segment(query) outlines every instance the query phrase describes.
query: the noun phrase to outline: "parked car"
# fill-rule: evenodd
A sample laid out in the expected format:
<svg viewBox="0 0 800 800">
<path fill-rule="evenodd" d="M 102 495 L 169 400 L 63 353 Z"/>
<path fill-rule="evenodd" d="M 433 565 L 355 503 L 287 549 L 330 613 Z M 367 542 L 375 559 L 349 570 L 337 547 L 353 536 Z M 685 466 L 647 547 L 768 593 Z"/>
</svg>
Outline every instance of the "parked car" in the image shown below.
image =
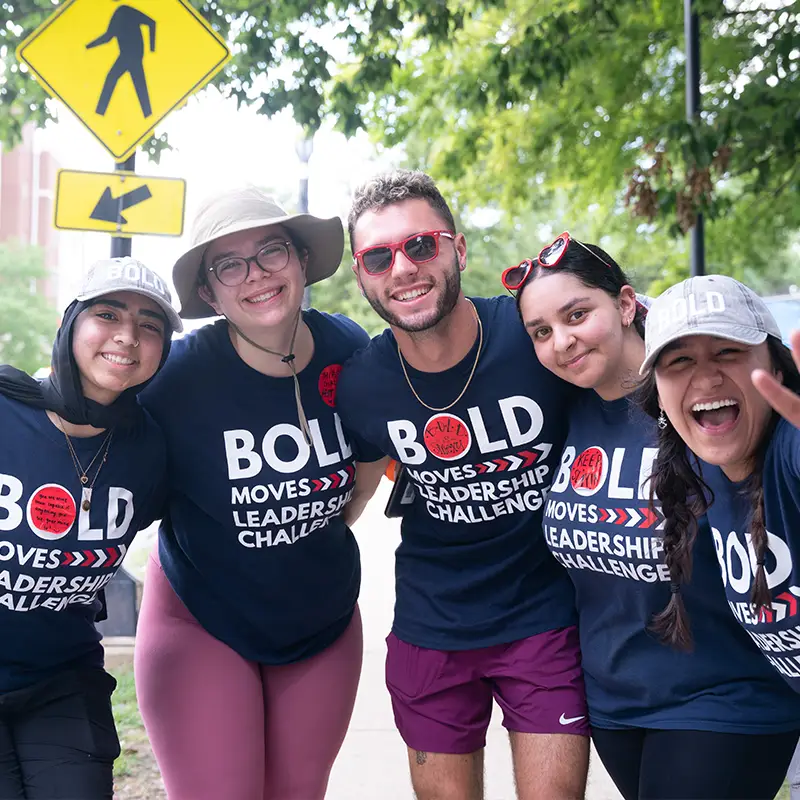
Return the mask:
<svg viewBox="0 0 800 800">
<path fill-rule="evenodd" d="M 783 340 L 787 343 L 791 332 L 800 328 L 800 293 L 796 294 L 791 294 L 770 296 L 764 297 L 764 301 L 775 318 L 782 334 Z"/>
</svg>

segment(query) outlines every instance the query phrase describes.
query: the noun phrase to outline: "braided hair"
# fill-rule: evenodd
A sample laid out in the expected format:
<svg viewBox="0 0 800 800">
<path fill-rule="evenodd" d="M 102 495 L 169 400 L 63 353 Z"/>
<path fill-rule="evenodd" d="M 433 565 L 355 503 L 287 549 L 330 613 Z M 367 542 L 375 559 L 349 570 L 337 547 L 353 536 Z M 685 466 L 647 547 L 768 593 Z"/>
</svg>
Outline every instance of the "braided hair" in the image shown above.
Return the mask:
<svg viewBox="0 0 800 800">
<path fill-rule="evenodd" d="M 658 431 L 658 453 L 651 472 L 651 507 L 658 497 L 665 519 L 663 536 L 665 560 L 671 579 L 671 597 L 666 607 L 652 618 L 651 628 L 663 641 L 680 649 L 690 649 L 692 641 L 690 626 L 680 589 L 691 578 L 693 545 L 697 534 L 697 519 L 704 514 L 713 500 L 713 494 L 703 479 L 699 463 L 671 424 Z M 763 470 L 765 456 L 780 416 L 775 411 L 752 457 L 752 472 L 743 485 L 743 493 L 751 510 L 746 528 L 750 535 L 757 567 L 750 598 L 756 614 L 771 604 L 771 597 L 766 577 L 765 557 L 768 546 L 764 507 Z M 768 337 L 767 342 L 773 370 L 782 374 L 783 385 L 800 394 L 800 376 L 789 349 L 774 337 Z M 659 416 L 660 409 L 654 373 L 652 369 L 642 385 L 640 399 L 644 411 L 656 420 Z"/>
</svg>

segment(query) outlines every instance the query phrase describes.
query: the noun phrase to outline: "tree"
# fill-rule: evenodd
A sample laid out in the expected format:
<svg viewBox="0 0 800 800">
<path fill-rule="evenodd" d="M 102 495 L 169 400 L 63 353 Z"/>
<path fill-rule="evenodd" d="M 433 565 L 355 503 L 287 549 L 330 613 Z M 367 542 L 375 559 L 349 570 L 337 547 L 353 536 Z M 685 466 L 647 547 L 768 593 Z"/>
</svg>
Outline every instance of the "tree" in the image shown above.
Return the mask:
<svg viewBox="0 0 800 800">
<path fill-rule="evenodd" d="M 0 243 L 0 363 L 10 364 L 32 374 L 40 368 L 49 365 L 51 347 L 58 323 L 58 316 L 53 306 L 40 291 L 40 284 L 47 276 L 42 252 L 39 248 L 17 244 Z"/>
<path fill-rule="evenodd" d="M 800 227 L 800 117 L 799 112 L 800 17 L 798 0 L 695 0 L 701 21 L 704 113 L 695 125 L 684 121 L 683 5 L 672 0 L 332 0 L 314 5 L 300 0 L 192 0 L 198 9 L 233 45 L 236 58 L 214 81 L 223 92 L 270 115 L 290 105 L 299 124 L 313 132 L 329 114 L 346 134 L 365 126 L 379 142 L 406 144 L 410 163 L 426 167 L 465 216 L 486 205 L 516 216 L 541 207 L 541 197 L 559 191 L 574 218 L 598 212 L 626 248 L 657 250 L 649 259 L 678 275 L 683 235 L 701 211 L 709 222 L 709 260 L 735 273 L 775 271 L 791 233 Z M 20 0 L 0 6 L 6 70 L 0 92 L 0 136 L 12 142 L 28 118 L 40 123 L 47 117 L 42 90 L 14 62 L 13 46 L 52 10 L 50 0 Z M 150 141 L 145 149 L 155 156 L 166 143 L 163 138 Z"/>
</svg>

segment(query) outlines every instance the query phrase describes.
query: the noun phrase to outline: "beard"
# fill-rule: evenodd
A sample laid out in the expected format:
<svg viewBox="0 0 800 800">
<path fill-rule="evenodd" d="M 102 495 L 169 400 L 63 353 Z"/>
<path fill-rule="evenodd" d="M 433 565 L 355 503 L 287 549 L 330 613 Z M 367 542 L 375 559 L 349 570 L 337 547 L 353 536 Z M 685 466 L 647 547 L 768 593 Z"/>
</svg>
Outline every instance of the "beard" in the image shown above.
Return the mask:
<svg viewBox="0 0 800 800">
<path fill-rule="evenodd" d="M 435 308 L 423 315 L 415 315 L 407 320 L 388 310 L 377 295 L 365 294 L 367 300 L 375 312 L 386 322 L 391 326 L 409 333 L 418 333 L 432 329 L 451 313 L 457 302 L 461 289 L 460 272 L 458 265 L 457 258 L 454 257 L 452 267 L 444 273 L 444 286 L 436 303 Z"/>
</svg>

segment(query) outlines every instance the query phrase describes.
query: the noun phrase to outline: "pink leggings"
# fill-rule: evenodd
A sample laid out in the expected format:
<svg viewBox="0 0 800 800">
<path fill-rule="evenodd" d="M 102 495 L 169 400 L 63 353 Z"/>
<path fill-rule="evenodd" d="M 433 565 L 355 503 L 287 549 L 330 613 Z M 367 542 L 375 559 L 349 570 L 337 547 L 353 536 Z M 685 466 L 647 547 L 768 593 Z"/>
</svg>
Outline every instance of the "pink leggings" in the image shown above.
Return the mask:
<svg viewBox="0 0 800 800">
<path fill-rule="evenodd" d="M 323 800 L 332 766 L 346 734 L 355 700 L 362 660 L 362 631 L 359 610 L 342 636 L 324 651 L 302 662 L 281 666 L 267 666 L 246 660 L 202 628 L 175 594 L 156 559 L 150 557 L 135 649 L 135 673 L 139 706 L 170 800 Z"/>
</svg>

